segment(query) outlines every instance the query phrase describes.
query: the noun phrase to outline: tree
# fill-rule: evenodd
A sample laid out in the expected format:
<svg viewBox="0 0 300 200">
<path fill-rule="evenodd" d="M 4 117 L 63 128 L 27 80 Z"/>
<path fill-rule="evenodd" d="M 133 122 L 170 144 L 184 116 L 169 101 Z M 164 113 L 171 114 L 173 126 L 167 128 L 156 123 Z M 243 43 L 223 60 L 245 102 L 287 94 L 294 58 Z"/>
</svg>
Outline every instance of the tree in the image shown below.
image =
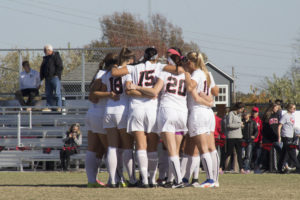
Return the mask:
<svg viewBox="0 0 300 200">
<path fill-rule="evenodd" d="M 99 20 L 102 32 L 102 36 L 100 40 L 93 41 L 86 47 L 105 47 L 140 46 L 148 47 L 149 46 L 155 46 L 159 52 L 160 56 L 164 55 L 168 47 L 172 47 L 174 46 L 179 48 L 186 52 L 193 50 L 199 51 L 199 47 L 196 43 L 184 41 L 181 28 L 171 23 L 163 16 L 159 14 L 152 15 L 151 21 L 147 23 L 130 13 L 125 12 L 121 13 L 116 13 L 109 15 L 103 17 Z"/>
</svg>

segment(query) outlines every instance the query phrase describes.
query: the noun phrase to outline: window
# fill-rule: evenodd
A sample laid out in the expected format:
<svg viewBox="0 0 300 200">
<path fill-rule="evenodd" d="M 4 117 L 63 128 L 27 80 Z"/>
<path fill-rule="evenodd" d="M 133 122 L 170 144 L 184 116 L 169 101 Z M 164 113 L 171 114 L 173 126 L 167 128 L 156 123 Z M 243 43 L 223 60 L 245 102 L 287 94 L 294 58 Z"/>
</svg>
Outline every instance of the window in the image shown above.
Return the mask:
<svg viewBox="0 0 300 200">
<path fill-rule="evenodd" d="M 228 85 L 218 85 L 219 89 L 219 94 L 216 98 L 215 96 L 215 104 L 226 104 L 227 107 L 228 105 Z"/>
</svg>

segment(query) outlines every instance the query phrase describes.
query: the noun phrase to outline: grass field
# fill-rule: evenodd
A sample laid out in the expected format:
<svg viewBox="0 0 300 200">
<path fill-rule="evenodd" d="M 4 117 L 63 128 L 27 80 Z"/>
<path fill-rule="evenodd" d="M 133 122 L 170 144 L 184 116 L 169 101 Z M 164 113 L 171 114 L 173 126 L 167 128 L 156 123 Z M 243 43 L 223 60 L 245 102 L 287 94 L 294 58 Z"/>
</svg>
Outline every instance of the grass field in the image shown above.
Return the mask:
<svg viewBox="0 0 300 200">
<path fill-rule="evenodd" d="M 65 200 L 74 199 L 78 200 L 107 199 L 138 200 L 140 199 L 145 200 L 149 199 L 153 200 L 162 199 L 168 199 L 172 200 L 183 199 L 187 200 L 198 199 L 209 200 L 213 199 L 217 200 L 258 199 L 296 199 L 300 200 L 300 175 L 296 174 L 281 175 L 279 174 L 250 174 L 246 175 L 236 174 L 225 174 L 220 176 L 220 188 L 212 188 L 206 189 L 194 188 L 172 189 L 156 188 L 150 189 L 128 188 L 120 188 L 116 189 L 104 188 L 90 189 L 86 187 L 87 178 L 84 172 L 66 172 L 68 173 L 59 172 L 0 172 L 0 200 L 6 200 L 10 199 L 27 200 L 53 199 L 57 200 L 61 199 Z M 100 173 L 99 178 L 105 182 L 108 178 L 106 173 Z M 200 179 L 204 181 L 204 174 L 200 174 Z"/>
</svg>

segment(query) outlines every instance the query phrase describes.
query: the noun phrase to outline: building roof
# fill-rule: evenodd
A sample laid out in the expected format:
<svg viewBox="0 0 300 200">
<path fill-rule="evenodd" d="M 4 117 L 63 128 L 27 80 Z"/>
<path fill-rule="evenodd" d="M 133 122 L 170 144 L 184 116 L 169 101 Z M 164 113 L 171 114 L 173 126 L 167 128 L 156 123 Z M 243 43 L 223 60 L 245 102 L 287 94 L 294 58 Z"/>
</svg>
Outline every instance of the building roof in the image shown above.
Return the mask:
<svg viewBox="0 0 300 200">
<path fill-rule="evenodd" d="M 82 69 L 81 65 L 80 65 L 76 67 L 70 72 L 69 73 L 62 77 L 62 81 L 81 81 L 82 79 Z M 85 80 L 86 82 L 90 82 L 94 76 L 95 73 L 98 69 L 98 63 L 94 62 L 87 62 L 89 63 L 85 63 Z"/>
<path fill-rule="evenodd" d="M 224 72 L 215 65 L 208 61 L 208 62 L 205 63 L 206 65 L 218 72 L 231 82 L 234 82 L 234 79 L 229 75 Z"/>
</svg>

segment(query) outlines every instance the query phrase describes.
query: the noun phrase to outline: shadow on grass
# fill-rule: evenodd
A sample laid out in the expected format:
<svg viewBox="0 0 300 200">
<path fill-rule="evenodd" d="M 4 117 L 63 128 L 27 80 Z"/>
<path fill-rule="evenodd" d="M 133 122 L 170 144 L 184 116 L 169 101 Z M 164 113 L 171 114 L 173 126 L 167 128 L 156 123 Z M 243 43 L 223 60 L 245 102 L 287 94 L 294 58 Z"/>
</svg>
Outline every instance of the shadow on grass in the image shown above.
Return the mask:
<svg viewBox="0 0 300 200">
<path fill-rule="evenodd" d="M 0 187 L 72 187 L 76 188 L 74 187 L 81 188 L 87 188 L 87 185 L 85 184 L 33 184 L 35 185 L 31 184 L 23 184 L 25 185 L 19 184 L 0 184 Z"/>
</svg>

